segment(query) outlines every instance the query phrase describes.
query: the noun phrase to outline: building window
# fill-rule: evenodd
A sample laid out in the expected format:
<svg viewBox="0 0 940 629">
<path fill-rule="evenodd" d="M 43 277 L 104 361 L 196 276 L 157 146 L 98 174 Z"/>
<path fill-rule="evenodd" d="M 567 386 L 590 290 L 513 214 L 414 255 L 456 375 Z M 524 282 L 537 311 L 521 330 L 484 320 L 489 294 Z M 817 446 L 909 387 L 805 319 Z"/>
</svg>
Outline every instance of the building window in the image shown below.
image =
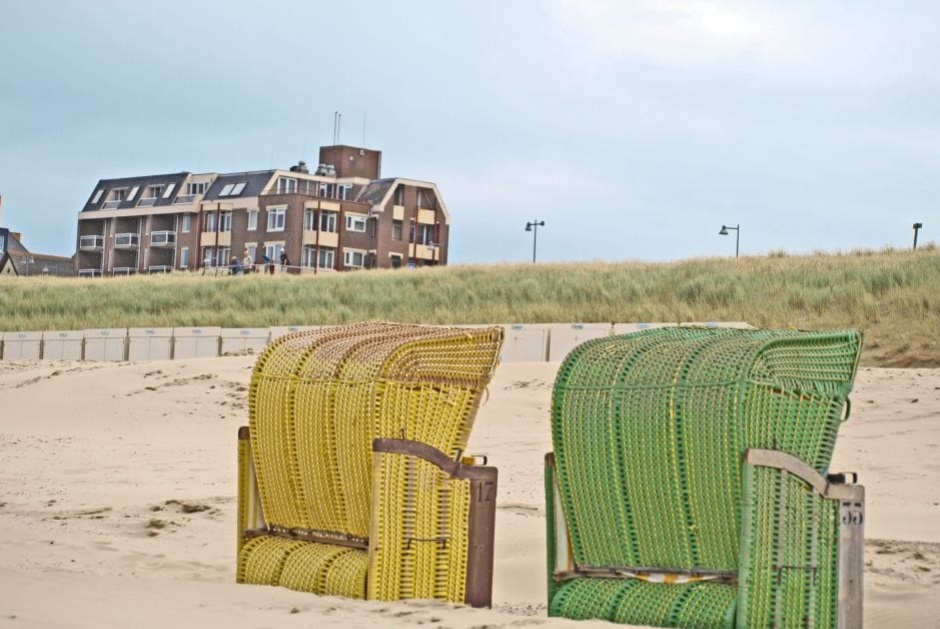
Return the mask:
<svg viewBox="0 0 940 629">
<path fill-rule="evenodd" d="M 320 231 L 335 233 L 337 230 L 337 214 L 334 212 L 321 212 L 320 219 Z"/>
<path fill-rule="evenodd" d="M 98 189 L 100 190 L 97 190 L 91 202 L 93 204 L 97 204 L 99 201 L 103 193 L 103 189 Z"/>
<path fill-rule="evenodd" d="M 258 220 L 258 210 L 248 210 L 248 222 L 247 231 L 253 231 L 257 230 Z"/>
<path fill-rule="evenodd" d="M 125 188 L 119 188 L 113 190 L 111 194 L 112 196 L 111 200 L 116 201 L 123 201 L 126 199 L 128 190 Z"/>
<path fill-rule="evenodd" d="M 154 185 L 152 186 L 148 186 L 145 193 L 147 199 L 155 199 L 159 197 L 162 193 L 165 187 L 161 185 Z"/>
<path fill-rule="evenodd" d="M 218 222 L 218 215 L 213 211 L 208 212 L 204 213 L 203 232 L 214 232 L 217 230 Z"/>
<path fill-rule="evenodd" d="M 265 255 L 268 263 L 279 264 L 281 254 L 284 248 L 284 243 L 265 244 Z"/>
<path fill-rule="evenodd" d="M 217 265 L 221 267 L 229 265 L 231 259 L 229 247 L 218 247 Z"/>
<path fill-rule="evenodd" d="M 284 231 L 285 227 L 285 222 L 286 208 L 268 208 L 267 213 L 267 231 L 271 232 Z"/>
<path fill-rule="evenodd" d="M 305 245 L 302 250 L 302 258 L 301 263 L 303 267 L 312 268 L 315 266 L 316 258 L 316 247 L 312 245 Z"/>
<path fill-rule="evenodd" d="M 254 242 L 250 244 L 246 244 L 247 257 L 251 262 L 252 265 L 258 262 L 257 257 L 257 246 Z"/>
<path fill-rule="evenodd" d="M 128 201 L 132 201 L 135 197 L 139 189 L 139 186 L 134 186 L 130 191 L 130 192 L 127 198 Z"/>
<path fill-rule="evenodd" d="M 199 182 L 197 183 L 187 183 L 186 188 L 186 193 L 188 196 L 192 196 L 205 193 L 209 183 L 203 182 Z"/>
<path fill-rule="evenodd" d="M 350 190 L 352 186 L 347 184 L 348 185 L 339 186 L 338 189 L 339 193 L 338 196 L 340 200 L 347 200 L 349 194 L 349 190 Z"/>
<path fill-rule="evenodd" d="M 180 260 L 179 265 L 182 269 L 188 267 L 189 263 L 189 247 L 182 247 L 180 251 Z"/>
<path fill-rule="evenodd" d="M 191 214 L 182 214 L 182 225 L 181 229 L 183 233 L 189 233 L 191 228 Z"/>
<path fill-rule="evenodd" d="M 392 227 L 392 239 L 394 240 L 401 241 L 403 232 L 403 222 L 399 220 L 393 220 Z"/>
<path fill-rule="evenodd" d="M 344 249 L 344 266 L 349 267 L 360 268 L 364 266 L 365 252 L 357 250 Z"/>
<path fill-rule="evenodd" d="M 214 247 L 203 247 L 202 252 L 202 256 L 203 266 L 210 268 L 215 266 L 215 257 L 216 251 Z"/>
<path fill-rule="evenodd" d="M 163 199 L 167 199 L 170 198 L 175 188 L 176 183 L 172 183 L 167 186 L 165 191 L 162 196 Z"/>
<path fill-rule="evenodd" d="M 335 249 L 328 247 L 320 247 L 317 267 L 320 269 L 335 269 Z"/>
<path fill-rule="evenodd" d="M 373 217 L 368 220 L 369 229 L 369 233 L 370 237 L 374 239 L 377 235 L 378 225 L 378 217 Z"/>
<path fill-rule="evenodd" d="M 297 179 L 284 177 L 279 177 L 277 181 L 277 192 L 280 194 L 291 194 L 297 192 Z"/>
<path fill-rule="evenodd" d="M 236 196 L 241 194 L 246 186 L 246 182 L 240 182 L 235 184 L 230 193 L 230 196 Z"/>
<path fill-rule="evenodd" d="M 390 264 L 391 268 L 396 269 L 401 268 L 402 264 L 402 256 L 397 254 L 390 254 Z"/>
<path fill-rule="evenodd" d="M 354 232 L 366 232 L 366 216 L 354 214 L 346 214 L 346 230 Z"/>
<path fill-rule="evenodd" d="M 219 231 L 222 232 L 230 232 L 232 227 L 232 212 L 224 212 L 220 214 Z"/>
<path fill-rule="evenodd" d="M 226 184 L 219 193 L 219 196 L 229 196 L 229 195 L 234 187 L 234 184 Z"/>
<path fill-rule="evenodd" d="M 306 209 L 304 215 L 304 230 L 311 231 L 316 231 L 317 226 L 316 215 L 316 211 L 312 209 Z"/>
<path fill-rule="evenodd" d="M 434 225 L 428 225 L 420 224 L 415 226 L 413 235 L 414 235 L 412 242 L 416 242 L 418 244 L 426 245 L 433 242 L 434 230 Z"/>
<path fill-rule="evenodd" d="M 405 189 L 404 185 L 399 184 L 396 188 L 395 193 L 395 205 L 403 206 L 404 204 Z"/>
</svg>

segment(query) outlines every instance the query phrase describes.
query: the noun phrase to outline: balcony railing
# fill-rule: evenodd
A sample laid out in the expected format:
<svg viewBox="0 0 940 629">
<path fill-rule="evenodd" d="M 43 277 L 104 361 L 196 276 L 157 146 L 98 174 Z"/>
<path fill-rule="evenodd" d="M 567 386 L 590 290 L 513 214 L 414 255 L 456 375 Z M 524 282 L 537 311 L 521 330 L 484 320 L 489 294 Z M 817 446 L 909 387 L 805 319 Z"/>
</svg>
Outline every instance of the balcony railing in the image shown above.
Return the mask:
<svg viewBox="0 0 940 629">
<path fill-rule="evenodd" d="M 197 195 L 193 194 L 189 195 L 180 195 L 176 197 L 173 204 L 188 204 L 192 203 L 195 199 Z"/>
<path fill-rule="evenodd" d="M 141 198 L 136 206 L 143 208 L 149 207 L 153 207 L 157 201 L 157 197 L 150 197 L 146 198 Z"/>
<path fill-rule="evenodd" d="M 128 276 L 131 275 L 136 274 L 137 270 L 135 267 L 114 267 L 112 274 L 115 276 L 124 275 Z"/>
<path fill-rule="evenodd" d="M 100 269 L 96 268 L 83 268 L 78 271 L 79 277 L 98 277 L 102 274 Z"/>
<path fill-rule="evenodd" d="M 169 230 L 153 231 L 150 238 L 151 242 L 151 246 L 162 247 L 174 247 L 176 243 L 176 232 Z"/>
<path fill-rule="evenodd" d="M 152 265 L 148 267 L 149 274 L 160 273 L 170 273 L 173 269 L 173 267 L 169 265 Z"/>
<path fill-rule="evenodd" d="M 124 201 L 120 200 L 110 200 L 112 201 L 107 201 L 102 205 L 102 209 L 104 210 L 115 209 Z"/>
<path fill-rule="evenodd" d="M 79 248 L 84 251 L 102 251 L 104 247 L 104 237 L 100 235 L 85 235 L 80 237 L 80 243 Z"/>
<path fill-rule="evenodd" d="M 133 249 L 139 247 L 139 235 L 135 233 L 120 233 L 115 235 L 115 248 Z"/>
</svg>

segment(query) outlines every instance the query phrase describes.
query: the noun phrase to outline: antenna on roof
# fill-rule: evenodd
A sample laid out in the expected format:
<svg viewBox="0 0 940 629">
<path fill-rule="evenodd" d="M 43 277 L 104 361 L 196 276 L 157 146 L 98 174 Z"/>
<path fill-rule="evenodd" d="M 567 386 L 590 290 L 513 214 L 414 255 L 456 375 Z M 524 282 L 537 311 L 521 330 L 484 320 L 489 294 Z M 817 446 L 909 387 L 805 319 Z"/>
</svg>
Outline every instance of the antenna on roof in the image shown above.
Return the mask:
<svg viewBox="0 0 940 629">
<path fill-rule="evenodd" d="M 361 147 L 365 149 L 366 143 L 365 145 L 366 131 L 366 112 L 363 112 L 362 133 L 362 142 Z"/>
<path fill-rule="evenodd" d="M 333 139 L 332 144 L 336 146 L 337 140 L 337 132 L 338 120 L 339 112 L 334 110 Z"/>
</svg>

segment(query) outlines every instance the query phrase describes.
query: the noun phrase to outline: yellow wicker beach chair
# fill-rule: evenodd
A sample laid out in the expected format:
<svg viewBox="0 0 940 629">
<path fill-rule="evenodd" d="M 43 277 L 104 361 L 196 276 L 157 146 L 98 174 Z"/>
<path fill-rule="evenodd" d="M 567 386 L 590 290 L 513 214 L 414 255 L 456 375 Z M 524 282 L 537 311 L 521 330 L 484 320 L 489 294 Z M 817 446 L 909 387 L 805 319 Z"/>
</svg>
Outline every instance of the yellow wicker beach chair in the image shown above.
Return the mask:
<svg viewBox="0 0 940 629">
<path fill-rule="evenodd" d="M 856 628 L 862 624 L 863 488 L 828 470 L 840 422 L 848 417 L 848 397 L 857 368 L 862 339 L 856 331 L 818 332 L 665 328 L 586 342 L 572 351 L 562 365 L 553 390 L 552 421 L 554 452 L 545 458 L 548 538 L 548 602 L 550 615 L 581 619 L 598 618 L 627 624 L 699 628 Z"/>
<path fill-rule="evenodd" d="M 249 426 L 239 430 L 239 486 L 237 582 L 276 585 L 319 594 L 383 600 L 431 598 L 477 606 L 490 606 L 497 469 L 478 465 L 463 454 L 481 396 L 494 371 L 502 339 L 501 328 L 465 329 L 382 323 L 366 323 L 291 334 L 272 343 L 256 361 L 249 392 Z"/>
</svg>

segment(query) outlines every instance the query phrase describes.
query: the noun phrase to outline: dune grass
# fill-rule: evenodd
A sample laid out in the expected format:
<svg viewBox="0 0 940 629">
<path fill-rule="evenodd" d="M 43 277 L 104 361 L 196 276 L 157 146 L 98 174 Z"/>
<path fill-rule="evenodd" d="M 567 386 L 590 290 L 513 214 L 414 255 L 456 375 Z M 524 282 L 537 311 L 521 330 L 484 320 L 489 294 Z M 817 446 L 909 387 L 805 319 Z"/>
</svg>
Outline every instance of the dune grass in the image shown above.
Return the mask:
<svg viewBox="0 0 940 629">
<path fill-rule="evenodd" d="M 375 319 L 421 323 L 676 322 L 729 320 L 746 321 L 758 327 L 858 328 L 866 332 L 865 364 L 885 366 L 940 366 L 940 249 L 930 245 L 915 252 L 875 251 L 791 256 L 782 253 L 733 259 L 698 259 L 666 263 L 588 263 L 455 266 L 449 268 L 289 276 L 204 277 L 180 275 L 98 279 L 0 278 L 0 330 L 10 331 L 115 327 L 201 326 L 254 327 L 294 324 L 336 324 Z"/>
</svg>

